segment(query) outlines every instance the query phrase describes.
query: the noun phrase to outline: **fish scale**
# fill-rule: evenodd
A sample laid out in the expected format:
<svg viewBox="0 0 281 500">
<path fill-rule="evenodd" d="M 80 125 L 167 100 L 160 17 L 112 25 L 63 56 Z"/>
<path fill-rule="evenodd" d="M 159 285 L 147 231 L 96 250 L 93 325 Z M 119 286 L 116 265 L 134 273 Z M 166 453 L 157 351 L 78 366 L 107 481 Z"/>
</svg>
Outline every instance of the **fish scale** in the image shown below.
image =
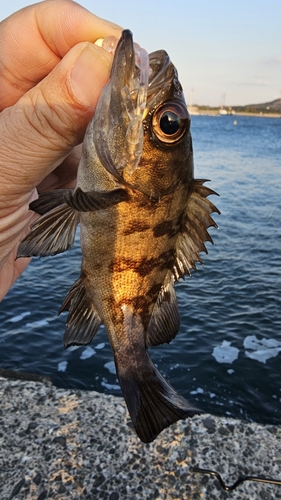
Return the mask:
<svg viewBox="0 0 281 500">
<path fill-rule="evenodd" d="M 136 433 L 143 442 L 151 442 L 164 429 L 181 418 L 191 417 L 201 412 L 180 395 L 164 378 L 152 363 L 147 348 L 171 342 L 177 334 L 180 321 L 174 283 L 195 268 L 201 251 L 206 251 L 205 242 L 212 241 L 207 229 L 216 225 L 210 214 L 219 210 L 206 198 L 214 192 L 204 185 L 204 181 L 194 179 L 192 141 L 190 131 L 190 121 L 178 75 L 166 52 L 161 50 L 149 55 L 150 73 L 149 82 L 139 82 L 149 72 L 135 67 L 135 51 L 131 31 L 124 30 L 116 48 L 109 82 L 103 89 L 94 115 L 85 134 L 75 190 L 59 190 L 41 195 L 29 207 L 40 215 L 31 228 L 30 232 L 19 245 L 18 257 L 54 255 L 67 250 L 73 246 L 77 224 L 81 225 L 80 238 L 82 254 L 81 276 L 70 289 L 59 311 L 69 310 L 64 338 L 65 346 L 90 344 L 103 322 L 109 336 L 119 381 Z M 137 64 L 147 63 L 147 56 L 143 53 Z"/>
</svg>

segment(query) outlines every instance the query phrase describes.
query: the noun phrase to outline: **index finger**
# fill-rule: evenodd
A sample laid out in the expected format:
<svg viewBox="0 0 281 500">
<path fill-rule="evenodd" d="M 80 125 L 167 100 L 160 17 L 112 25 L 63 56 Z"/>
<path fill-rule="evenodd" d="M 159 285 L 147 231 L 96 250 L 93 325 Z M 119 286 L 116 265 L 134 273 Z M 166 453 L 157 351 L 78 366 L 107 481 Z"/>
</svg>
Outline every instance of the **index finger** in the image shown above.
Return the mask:
<svg viewBox="0 0 281 500">
<path fill-rule="evenodd" d="M 29 6 L 15 13 L 0 23 L 1 54 L 0 59 L 0 86 L 1 90 L 0 101 L 0 110 L 15 103 L 18 99 L 47 75 L 58 63 L 71 47 L 80 42 L 87 41 L 94 42 L 98 39 L 113 35 L 119 38 L 121 31 L 120 27 L 110 22 L 96 16 L 78 4 L 70 0 L 47 0 L 40 3 Z"/>
</svg>

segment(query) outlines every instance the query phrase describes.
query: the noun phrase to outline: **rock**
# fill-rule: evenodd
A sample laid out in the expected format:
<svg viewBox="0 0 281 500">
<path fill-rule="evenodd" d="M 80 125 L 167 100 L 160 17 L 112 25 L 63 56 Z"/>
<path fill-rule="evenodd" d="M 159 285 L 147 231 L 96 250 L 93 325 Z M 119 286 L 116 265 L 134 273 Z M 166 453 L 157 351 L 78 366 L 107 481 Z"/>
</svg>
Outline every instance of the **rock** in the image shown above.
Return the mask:
<svg viewBox="0 0 281 500">
<path fill-rule="evenodd" d="M 17 495 L 18 495 L 20 491 L 25 484 L 25 478 L 22 478 L 14 487 L 11 494 L 11 498 L 12 498 Z"/>
<path fill-rule="evenodd" d="M 67 438 L 64 436 L 57 436 L 53 439 L 53 443 L 57 443 L 61 445 L 62 447 L 66 447 L 67 442 Z"/>
</svg>

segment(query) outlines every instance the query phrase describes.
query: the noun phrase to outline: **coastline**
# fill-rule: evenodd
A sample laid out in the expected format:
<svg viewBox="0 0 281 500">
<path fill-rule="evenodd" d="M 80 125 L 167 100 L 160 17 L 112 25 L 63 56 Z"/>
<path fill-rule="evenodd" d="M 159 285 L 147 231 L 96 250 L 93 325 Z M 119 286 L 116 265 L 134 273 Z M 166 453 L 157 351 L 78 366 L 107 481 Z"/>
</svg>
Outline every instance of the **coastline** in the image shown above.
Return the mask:
<svg viewBox="0 0 281 500">
<path fill-rule="evenodd" d="M 221 114 L 218 109 L 210 110 L 193 110 L 189 108 L 188 109 L 189 113 L 192 117 L 192 115 L 211 116 L 230 116 L 234 118 L 240 116 L 258 117 L 263 118 L 281 118 L 281 114 L 271 113 L 256 113 L 244 112 L 240 112 Z"/>
<path fill-rule="evenodd" d="M 261 475 L 281 480 L 281 427 L 258 424 L 204 414 L 200 416 L 178 422 L 162 432 L 152 444 L 142 444 L 133 431 L 123 398 L 87 391 L 61 389 L 54 386 L 48 378 L 23 377 L 2 371 L 0 381 L 0 419 L 1 423 L 0 438 L 0 482 L 1 500 L 43 500 L 47 498 L 78 500 L 82 498 L 93 500 L 99 499 L 116 500 L 122 499 L 151 500 L 225 499 L 230 498 L 229 493 L 223 490 L 218 480 L 209 475 L 190 472 L 191 466 L 212 469 L 220 473 L 226 484 L 231 485 L 242 475 Z M 231 493 L 231 499 L 261 498 L 265 500 L 281 499 L 281 486 L 255 482 L 246 481 Z"/>
</svg>

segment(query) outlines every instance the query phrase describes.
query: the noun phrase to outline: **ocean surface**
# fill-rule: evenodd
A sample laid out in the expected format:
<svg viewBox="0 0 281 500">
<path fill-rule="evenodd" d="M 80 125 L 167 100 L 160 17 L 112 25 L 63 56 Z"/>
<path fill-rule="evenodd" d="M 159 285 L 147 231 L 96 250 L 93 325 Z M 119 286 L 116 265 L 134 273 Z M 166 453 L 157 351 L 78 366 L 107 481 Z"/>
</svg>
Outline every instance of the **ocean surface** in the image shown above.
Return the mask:
<svg viewBox="0 0 281 500">
<path fill-rule="evenodd" d="M 192 129 L 195 157 L 195 178 L 211 179 L 209 186 L 221 195 L 210 197 L 222 213 L 213 215 L 220 229 L 210 229 L 215 245 L 207 244 L 209 255 L 202 254 L 204 265 L 198 264 L 198 270 L 176 286 L 181 318 L 180 332 L 171 344 L 150 349 L 150 355 L 162 373 L 181 394 L 204 411 L 262 423 L 281 424 L 281 392 L 281 119 L 223 116 L 192 116 Z M 115 372 L 112 354 L 105 330 L 102 326 L 90 346 L 74 347 L 64 350 L 62 340 L 67 313 L 57 316 L 57 311 L 69 288 L 79 276 L 81 256 L 77 237 L 75 247 L 66 253 L 50 258 L 34 258 L 31 264 L 0 305 L 0 367 L 48 375 L 56 386 L 79 389 L 86 389 L 121 395 Z"/>
</svg>

